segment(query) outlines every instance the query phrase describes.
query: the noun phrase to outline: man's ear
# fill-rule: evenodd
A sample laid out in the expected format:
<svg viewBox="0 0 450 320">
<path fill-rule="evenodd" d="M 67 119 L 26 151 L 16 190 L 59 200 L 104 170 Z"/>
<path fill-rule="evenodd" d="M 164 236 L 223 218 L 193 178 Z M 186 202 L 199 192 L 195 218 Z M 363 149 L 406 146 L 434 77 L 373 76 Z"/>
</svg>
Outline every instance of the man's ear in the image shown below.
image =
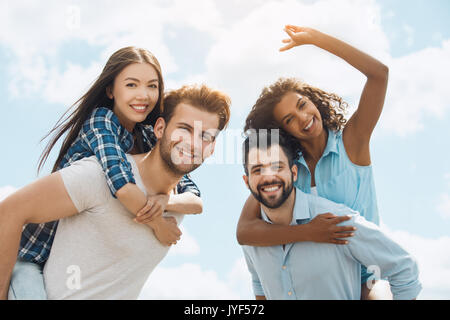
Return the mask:
<svg viewBox="0 0 450 320">
<path fill-rule="evenodd" d="M 106 94 L 108 98 L 112 100 L 114 98 L 112 92 L 112 86 L 108 86 L 107 88 L 106 86 Z"/>
<path fill-rule="evenodd" d="M 297 165 L 294 164 L 291 168 L 291 171 L 293 176 L 293 180 L 294 182 L 297 181 L 298 177 L 298 169 Z"/>
<path fill-rule="evenodd" d="M 164 118 L 160 117 L 156 120 L 156 122 L 154 126 L 154 131 L 155 135 L 158 140 L 163 136 L 166 126 L 166 124 Z"/>
<path fill-rule="evenodd" d="M 249 187 L 248 180 L 248 176 L 247 175 L 243 175 L 243 179 L 248 189 L 251 189 Z"/>
</svg>

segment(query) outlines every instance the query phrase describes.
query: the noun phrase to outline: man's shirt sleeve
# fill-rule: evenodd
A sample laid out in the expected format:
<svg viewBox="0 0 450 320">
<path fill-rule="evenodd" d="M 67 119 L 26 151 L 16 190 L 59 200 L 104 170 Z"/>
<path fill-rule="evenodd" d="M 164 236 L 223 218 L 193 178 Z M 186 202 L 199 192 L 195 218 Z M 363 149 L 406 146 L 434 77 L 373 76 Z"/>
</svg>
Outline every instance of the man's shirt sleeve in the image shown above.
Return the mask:
<svg viewBox="0 0 450 320">
<path fill-rule="evenodd" d="M 125 153 L 120 146 L 118 135 L 111 126 L 97 125 L 95 127 L 91 127 L 86 133 L 82 135 L 82 138 L 92 151 L 96 157 L 100 164 L 106 177 L 107 183 L 112 195 L 115 197 L 116 192 L 126 184 L 129 183 L 135 183 L 134 177 L 132 173 L 131 165 L 128 161 Z"/>
<path fill-rule="evenodd" d="M 344 224 L 352 223 L 357 229 L 354 236 L 349 239 L 349 244 L 346 246 L 352 256 L 376 275 L 379 273 L 379 278 L 387 278 L 390 284 L 394 299 L 402 300 L 413 299 L 417 297 L 422 288 L 421 284 L 418 278 L 419 274 L 418 266 L 416 261 L 406 250 L 393 240 L 388 237 L 377 225 L 366 220 L 358 214 L 353 214 L 351 220 Z"/>
<path fill-rule="evenodd" d="M 75 162 L 69 166 L 58 171 L 62 178 L 65 187 L 74 205 L 79 213 L 101 204 L 107 203 L 108 199 L 112 199 L 108 188 L 105 182 L 105 178 L 100 166 L 94 157 L 89 157 Z"/>
<path fill-rule="evenodd" d="M 251 258 L 249 253 L 248 253 L 246 248 L 243 247 L 244 256 L 245 258 L 248 269 L 251 275 L 252 281 L 252 285 L 253 291 L 255 296 L 265 296 L 259 277 L 254 267 L 254 265 Z"/>
</svg>

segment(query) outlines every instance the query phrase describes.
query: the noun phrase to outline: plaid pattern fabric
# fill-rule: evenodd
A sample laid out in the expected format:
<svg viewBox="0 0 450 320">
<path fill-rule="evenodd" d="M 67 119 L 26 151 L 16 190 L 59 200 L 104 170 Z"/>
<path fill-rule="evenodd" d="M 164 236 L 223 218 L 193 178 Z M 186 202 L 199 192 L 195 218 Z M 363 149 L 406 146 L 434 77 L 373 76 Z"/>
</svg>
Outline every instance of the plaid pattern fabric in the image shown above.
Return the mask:
<svg viewBox="0 0 450 320">
<path fill-rule="evenodd" d="M 78 160 L 95 155 L 105 172 L 107 183 L 113 196 L 123 186 L 128 183 L 135 183 L 130 164 L 127 160 L 125 153 L 132 151 L 134 140 L 133 135 L 121 125 L 118 118 L 110 109 L 101 107 L 94 110 L 91 116 L 83 125 L 77 138 L 73 143 L 59 164 L 58 169 L 64 168 Z M 43 265 L 48 258 L 57 228 L 58 220 L 46 223 L 36 224 L 27 224 L 23 229 L 18 256 L 23 259 Z M 150 151 L 157 141 L 151 125 L 137 124 L 135 129 L 142 133 L 145 152 Z M 182 178 L 177 186 L 178 193 L 190 192 L 200 197 L 200 191 L 187 174 Z"/>
</svg>

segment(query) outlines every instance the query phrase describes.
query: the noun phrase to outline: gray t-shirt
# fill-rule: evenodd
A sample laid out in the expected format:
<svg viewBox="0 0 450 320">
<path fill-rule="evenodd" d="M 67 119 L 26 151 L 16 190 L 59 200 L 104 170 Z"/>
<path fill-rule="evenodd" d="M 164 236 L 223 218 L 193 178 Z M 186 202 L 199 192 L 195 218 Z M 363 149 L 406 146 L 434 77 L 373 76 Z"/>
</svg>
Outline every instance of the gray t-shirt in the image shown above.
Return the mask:
<svg viewBox="0 0 450 320">
<path fill-rule="evenodd" d="M 167 253 L 169 248 L 158 241 L 149 227 L 133 221 L 134 216 L 116 199 L 111 194 L 101 167 L 95 157 L 89 157 L 76 162 L 70 166 L 59 171 L 61 175 L 68 193 L 79 213 L 73 216 L 60 220 L 49 258 L 44 268 L 45 285 L 49 299 L 136 299 L 150 274 Z M 127 155 L 138 187 L 146 193 L 136 164 L 132 156 Z M 165 214 L 176 218 L 178 226 L 182 220 L 183 214 Z"/>
</svg>

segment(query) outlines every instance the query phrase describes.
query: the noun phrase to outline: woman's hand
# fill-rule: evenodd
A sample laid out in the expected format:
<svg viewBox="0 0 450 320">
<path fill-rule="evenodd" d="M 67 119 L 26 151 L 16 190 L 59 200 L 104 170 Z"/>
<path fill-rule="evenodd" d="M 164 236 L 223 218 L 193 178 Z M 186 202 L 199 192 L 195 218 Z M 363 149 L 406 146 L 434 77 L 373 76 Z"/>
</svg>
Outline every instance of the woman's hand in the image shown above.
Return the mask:
<svg viewBox="0 0 450 320">
<path fill-rule="evenodd" d="M 281 41 L 287 45 L 279 49 L 279 51 L 285 51 L 297 46 L 309 44 L 314 44 L 314 39 L 321 33 L 311 28 L 295 26 L 293 25 L 286 25 L 284 30 L 290 37 Z"/>
<path fill-rule="evenodd" d="M 155 236 L 163 245 L 168 246 L 175 245 L 180 238 L 182 234 L 181 230 L 178 228 L 177 223 L 175 218 L 170 216 L 171 217 L 160 217 L 155 219 L 147 224 L 147 225 L 153 229 Z"/>
<path fill-rule="evenodd" d="M 309 236 L 310 234 L 311 241 L 321 243 L 330 243 L 342 245 L 348 244 L 348 240 L 344 240 L 343 238 L 348 238 L 354 236 L 354 232 L 356 231 L 356 228 L 352 226 L 337 226 L 337 224 L 350 220 L 352 218 L 349 216 L 337 216 L 331 213 L 326 213 L 324 214 L 319 214 L 307 224 L 310 229 Z"/>
<path fill-rule="evenodd" d="M 161 217 L 163 213 L 166 209 L 169 199 L 169 195 L 161 194 L 149 196 L 146 204 L 137 214 L 137 216 L 134 220 L 139 223 L 146 224 L 152 221 L 157 218 Z"/>
</svg>

